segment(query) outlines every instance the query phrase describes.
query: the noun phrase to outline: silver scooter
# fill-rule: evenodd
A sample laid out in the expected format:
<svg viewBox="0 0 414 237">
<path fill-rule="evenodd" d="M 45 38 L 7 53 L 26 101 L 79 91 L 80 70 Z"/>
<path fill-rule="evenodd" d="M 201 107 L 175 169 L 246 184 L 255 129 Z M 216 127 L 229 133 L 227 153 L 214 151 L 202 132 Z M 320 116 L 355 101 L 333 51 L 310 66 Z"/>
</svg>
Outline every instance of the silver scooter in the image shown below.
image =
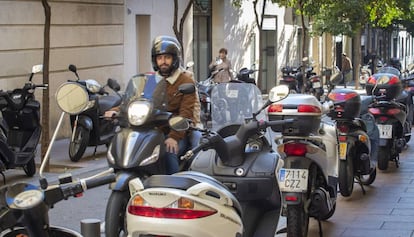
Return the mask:
<svg viewBox="0 0 414 237">
<path fill-rule="evenodd" d="M 310 217 L 315 217 L 318 221 L 328 219 L 334 214 L 336 205 L 338 178 L 338 149 L 337 130 L 335 124 L 328 120 L 322 120 L 322 116 L 328 112 L 332 106 L 332 102 L 326 102 L 322 105 L 313 95 L 297 94 L 290 94 L 286 99 L 269 106 L 268 111 L 269 121 L 282 120 L 295 118 L 295 122 L 279 126 L 273 126 L 272 130 L 281 134 L 275 140 L 284 163 L 283 168 L 277 173 L 280 188 L 282 193 L 282 216 L 287 216 L 287 228 L 277 232 L 286 232 L 288 237 L 306 237 L 308 232 L 309 222 Z"/>
</svg>

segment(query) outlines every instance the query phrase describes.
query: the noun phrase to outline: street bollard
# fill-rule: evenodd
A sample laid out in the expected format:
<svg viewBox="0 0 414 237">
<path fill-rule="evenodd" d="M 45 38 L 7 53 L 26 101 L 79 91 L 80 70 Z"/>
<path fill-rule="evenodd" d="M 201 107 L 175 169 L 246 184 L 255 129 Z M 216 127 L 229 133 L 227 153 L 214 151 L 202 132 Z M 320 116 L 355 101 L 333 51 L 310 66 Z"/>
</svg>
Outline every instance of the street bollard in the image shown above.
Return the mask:
<svg viewBox="0 0 414 237">
<path fill-rule="evenodd" d="M 87 237 L 100 237 L 100 220 L 98 219 L 85 219 L 81 220 L 81 232 L 82 236 Z"/>
</svg>

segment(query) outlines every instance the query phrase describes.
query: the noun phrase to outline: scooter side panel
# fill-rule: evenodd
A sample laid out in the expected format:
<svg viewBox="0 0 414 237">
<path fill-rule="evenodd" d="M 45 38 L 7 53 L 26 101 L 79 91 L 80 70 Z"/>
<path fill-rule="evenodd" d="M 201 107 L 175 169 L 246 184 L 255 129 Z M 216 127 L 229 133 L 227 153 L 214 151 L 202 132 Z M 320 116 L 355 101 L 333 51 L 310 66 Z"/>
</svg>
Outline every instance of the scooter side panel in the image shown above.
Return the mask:
<svg viewBox="0 0 414 237">
<path fill-rule="evenodd" d="M 247 155 L 245 161 L 242 165 L 234 167 L 224 166 L 214 150 L 207 150 L 206 152 L 201 152 L 196 156 L 191 165 L 190 170 L 197 171 L 213 177 L 225 184 L 236 197 L 240 201 L 268 199 L 272 202 L 276 200 L 280 196 L 272 197 L 275 193 L 279 194 L 278 185 L 276 180 L 275 173 L 277 162 L 280 157 L 277 153 L 252 153 Z"/>
<path fill-rule="evenodd" d="M 120 169 L 130 169 L 140 171 L 151 174 L 164 174 L 165 172 L 164 156 L 165 152 L 164 141 L 164 134 L 157 130 L 137 129 L 125 128 L 118 132 L 114 137 L 109 151 L 115 159 L 115 163 L 113 166 Z M 154 163 L 144 166 L 138 166 L 145 159 L 151 156 L 158 145 L 160 149 L 158 159 Z"/>
</svg>

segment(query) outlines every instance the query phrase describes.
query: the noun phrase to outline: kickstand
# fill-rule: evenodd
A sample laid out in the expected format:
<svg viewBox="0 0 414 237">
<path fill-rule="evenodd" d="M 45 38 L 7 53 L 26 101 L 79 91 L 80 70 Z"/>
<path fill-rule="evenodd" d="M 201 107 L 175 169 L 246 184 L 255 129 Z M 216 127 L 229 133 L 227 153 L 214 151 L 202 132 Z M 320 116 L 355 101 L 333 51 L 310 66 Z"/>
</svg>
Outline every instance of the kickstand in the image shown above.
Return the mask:
<svg viewBox="0 0 414 237">
<path fill-rule="evenodd" d="M 95 156 L 97 151 L 97 147 L 96 145 L 94 151 L 93 156 Z"/>
<path fill-rule="evenodd" d="M 317 221 L 318 221 L 319 231 L 319 236 L 322 237 L 323 237 L 322 224 L 321 220 L 318 218 Z"/>
<path fill-rule="evenodd" d="M 399 155 L 397 155 L 395 159 L 396 168 L 399 168 L 399 162 L 400 164 L 399 159 Z"/>
<path fill-rule="evenodd" d="M 366 191 L 363 184 L 362 183 L 360 176 L 357 176 L 356 178 L 357 182 L 360 186 L 362 190 L 363 195 L 367 194 L 366 193 Z"/>
</svg>

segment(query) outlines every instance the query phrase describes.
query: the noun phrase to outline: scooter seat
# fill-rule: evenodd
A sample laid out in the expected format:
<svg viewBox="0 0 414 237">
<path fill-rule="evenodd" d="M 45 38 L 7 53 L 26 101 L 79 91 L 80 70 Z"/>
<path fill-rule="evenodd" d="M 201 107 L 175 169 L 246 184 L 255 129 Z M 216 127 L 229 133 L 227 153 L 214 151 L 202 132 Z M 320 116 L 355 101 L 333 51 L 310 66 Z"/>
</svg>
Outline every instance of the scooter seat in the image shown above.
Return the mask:
<svg viewBox="0 0 414 237">
<path fill-rule="evenodd" d="M 158 187 L 173 188 L 183 190 L 185 190 L 199 183 L 203 182 L 208 183 L 216 187 L 225 193 L 233 202 L 233 206 L 241 217 L 242 213 L 242 209 L 239 202 L 233 194 L 229 191 L 227 187 L 220 182 L 213 178 L 209 176 L 202 173 L 191 171 L 184 171 L 171 175 L 153 175 L 146 179 L 143 184 L 145 188 L 151 188 Z"/>
</svg>

